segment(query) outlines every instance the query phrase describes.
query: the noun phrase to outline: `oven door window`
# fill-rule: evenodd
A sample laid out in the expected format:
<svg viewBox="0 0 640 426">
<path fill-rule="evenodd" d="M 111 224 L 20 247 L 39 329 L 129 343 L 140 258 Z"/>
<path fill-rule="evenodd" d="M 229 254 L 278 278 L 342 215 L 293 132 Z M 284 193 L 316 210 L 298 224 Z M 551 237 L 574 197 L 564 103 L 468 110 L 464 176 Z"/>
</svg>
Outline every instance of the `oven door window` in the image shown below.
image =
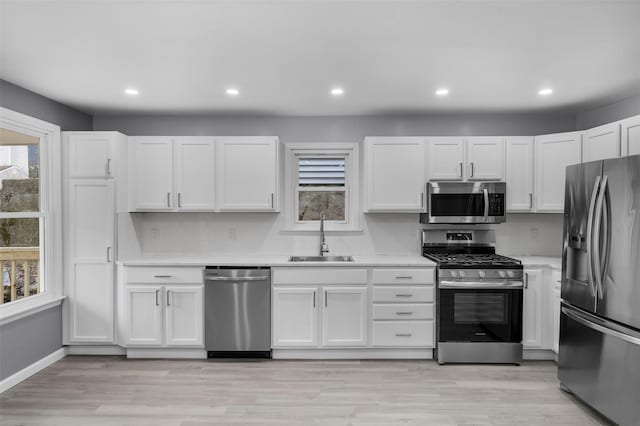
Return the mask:
<svg viewBox="0 0 640 426">
<path fill-rule="evenodd" d="M 520 342 L 522 337 L 522 290 L 507 289 L 503 290 L 462 290 L 440 289 L 439 318 L 439 341 L 475 341 Z"/>
<path fill-rule="evenodd" d="M 446 193 L 442 194 L 431 194 L 431 216 L 484 216 L 484 195 L 481 193 Z"/>
</svg>

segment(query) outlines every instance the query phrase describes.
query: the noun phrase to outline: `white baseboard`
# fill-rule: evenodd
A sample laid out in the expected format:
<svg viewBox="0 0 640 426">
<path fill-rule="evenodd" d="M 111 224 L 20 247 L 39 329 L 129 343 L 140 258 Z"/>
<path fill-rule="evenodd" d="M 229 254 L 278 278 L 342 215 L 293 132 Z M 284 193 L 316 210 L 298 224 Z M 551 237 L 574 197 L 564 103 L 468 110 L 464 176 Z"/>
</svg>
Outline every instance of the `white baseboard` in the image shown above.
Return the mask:
<svg viewBox="0 0 640 426">
<path fill-rule="evenodd" d="M 532 349 L 523 349 L 523 360 L 550 360 L 557 361 L 557 356 L 552 350 Z"/>
<path fill-rule="evenodd" d="M 276 349 L 272 350 L 272 358 L 275 359 L 429 359 L 433 359 L 433 349 L 391 349 L 363 348 L 361 349 Z"/>
<path fill-rule="evenodd" d="M 126 349 L 119 346 L 113 345 L 71 345 L 67 347 L 68 355 L 126 355 Z"/>
<path fill-rule="evenodd" d="M 26 367 L 1 381 L 0 384 L 0 394 L 54 363 L 64 358 L 67 354 L 67 349 L 63 347 Z"/>
<path fill-rule="evenodd" d="M 203 349 L 184 348 L 186 349 L 176 348 L 127 348 L 126 351 L 127 358 L 168 359 L 207 359 L 207 352 Z"/>
</svg>

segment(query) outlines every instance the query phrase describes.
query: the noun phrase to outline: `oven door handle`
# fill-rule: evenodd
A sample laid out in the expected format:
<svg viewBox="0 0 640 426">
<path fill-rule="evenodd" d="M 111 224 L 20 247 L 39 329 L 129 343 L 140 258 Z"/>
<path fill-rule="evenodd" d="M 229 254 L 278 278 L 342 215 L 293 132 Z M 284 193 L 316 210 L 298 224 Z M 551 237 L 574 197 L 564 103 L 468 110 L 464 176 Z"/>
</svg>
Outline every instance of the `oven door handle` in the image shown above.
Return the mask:
<svg viewBox="0 0 640 426">
<path fill-rule="evenodd" d="M 440 280 L 437 286 L 441 289 L 470 289 L 468 290 L 477 289 L 516 289 L 524 287 L 522 281 L 494 281 L 472 282 L 449 281 L 445 280 Z"/>
</svg>

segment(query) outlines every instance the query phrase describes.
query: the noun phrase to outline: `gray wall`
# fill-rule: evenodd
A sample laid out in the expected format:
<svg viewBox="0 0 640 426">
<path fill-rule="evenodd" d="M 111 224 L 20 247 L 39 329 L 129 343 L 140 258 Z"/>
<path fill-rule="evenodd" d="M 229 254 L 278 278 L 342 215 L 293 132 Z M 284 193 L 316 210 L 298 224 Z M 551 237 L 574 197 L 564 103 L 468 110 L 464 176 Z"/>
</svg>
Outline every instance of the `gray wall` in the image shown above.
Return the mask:
<svg viewBox="0 0 640 426">
<path fill-rule="evenodd" d="M 4 325 L 0 327 L 0 380 L 3 380 L 48 355 L 62 347 L 62 313 L 61 306 L 58 306 Z"/>
<path fill-rule="evenodd" d="M 576 130 L 583 130 L 633 116 L 640 115 L 640 93 L 615 103 L 579 112 L 576 117 Z"/>
<path fill-rule="evenodd" d="M 59 125 L 63 131 L 68 130 L 92 130 L 92 116 L 72 108 L 68 106 L 30 91 L 6 81 L 0 79 L 0 106 L 33 117 L 46 121 L 53 124 Z"/>
<path fill-rule="evenodd" d="M 154 115 L 94 115 L 94 130 L 116 130 L 128 135 L 248 135 L 277 135 L 283 142 L 304 141 L 360 141 L 366 136 L 473 135 L 532 135 L 575 130 L 575 114 L 566 112 L 538 114 L 509 114 L 505 113 L 485 114 L 435 114 L 415 116 L 355 116 L 299 117 L 259 116 Z"/>
</svg>

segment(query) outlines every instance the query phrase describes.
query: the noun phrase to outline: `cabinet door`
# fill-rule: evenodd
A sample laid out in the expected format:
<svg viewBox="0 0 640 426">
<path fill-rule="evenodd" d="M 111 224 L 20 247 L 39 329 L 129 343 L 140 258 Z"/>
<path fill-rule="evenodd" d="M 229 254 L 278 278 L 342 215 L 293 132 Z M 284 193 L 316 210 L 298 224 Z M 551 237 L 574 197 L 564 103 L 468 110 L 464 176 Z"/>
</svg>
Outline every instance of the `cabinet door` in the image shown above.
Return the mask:
<svg viewBox="0 0 640 426">
<path fill-rule="evenodd" d="M 127 286 L 125 288 L 125 341 L 127 346 L 160 346 L 162 343 L 162 323 L 163 309 L 162 305 L 163 301 L 162 287 L 152 286 Z"/>
<path fill-rule="evenodd" d="M 203 346 L 203 290 L 202 286 L 194 286 L 179 285 L 165 287 L 165 344 L 168 346 Z"/>
<path fill-rule="evenodd" d="M 323 288 L 323 294 L 324 306 L 323 311 L 322 344 L 325 346 L 362 346 L 367 344 L 367 287 L 337 287 L 333 288 Z"/>
<path fill-rule="evenodd" d="M 68 286 L 69 319 L 68 340 L 73 343 L 88 342 L 114 343 L 114 311 L 113 307 L 114 293 L 114 236 L 115 208 L 113 180 L 72 180 L 68 187 L 69 194 L 65 220 L 68 238 L 65 245 L 68 262 L 65 269 Z"/>
<path fill-rule="evenodd" d="M 504 180 L 504 164 L 505 146 L 503 137 L 476 137 L 467 139 L 467 180 Z"/>
<path fill-rule="evenodd" d="M 66 141 L 68 177 L 73 178 L 100 178 L 111 177 L 114 171 L 113 156 L 113 138 L 109 133 L 103 132 L 95 132 L 83 133 L 66 133 L 64 139 Z"/>
<path fill-rule="evenodd" d="M 278 158 L 278 146 L 277 139 L 272 137 L 258 137 L 254 138 L 217 138 L 217 161 L 216 165 L 217 175 L 217 188 L 218 206 L 221 211 L 278 211 L 278 201 L 277 192 L 279 171 Z"/>
<path fill-rule="evenodd" d="M 425 205 L 424 195 L 426 179 L 426 141 L 422 138 L 368 138 L 365 142 L 365 153 L 367 206 L 365 211 L 372 212 L 378 211 L 385 212 L 423 212 Z"/>
<path fill-rule="evenodd" d="M 273 347 L 317 347 L 317 318 L 318 288 L 274 288 L 272 300 L 273 338 Z"/>
<path fill-rule="evenodd" d="M 584 132 L 583 137 L 583 149 L 584 151 L 583 162 L 585 162 L 621 157 L 620 123 L 611 123 L 591 129 Z"/>
<path fill-rule="evenodd" d="M 173 144 L 171 138 L 165 137 L 136 137 L 130 139 L 131 159 L 129 167 L 130 185 L 130 210 L 148 210 L 165 211 L 170 210 L 174 207 L 173 196 Z"/>
<path fill-rule="evenodd" d="M 525 270 L 525 286 L 523 298 L 523 346 L 526 348 L 541 348 L 543 341 L 542 331 L 543 325 L 542 277 L 542 270 Z"/>
<path fill-rule="evenodd" d="M 640 115 L 623 120 L 622 119 L 621 125 L 622 155 L 640 155 Z"/>
<path fill-rule="evenodd" d="M 533 208 L 533 189 L 534 167 L 534 150 L 533 137 L 510 137 L 506 139 L 506 192 L 507 211 L 531 211 Z"/>
<path fill-rule="evenodd" d="M 535 137 L 536 153 L 536 181 L 536 192 L 535 203 L 537 211 L 550 212 L 564 212 L 564 195 L 566 166 L 581 163 L 581 136 L 580 132 L 565 133 L 539 136 Z"/>
<path fill-rule="evenodd" d="M 465 162 L 464 153 L 464 142 L 463 138 L 449 137 L 432 137 L 428 139 L 428 163 L 429 165 L 428 172 L 430 180 L 461 180 L 464 178 L 463 171 Z"/>
<path fill-rule="evenodd" d="M 215 146 L 213 138 L 205 137 L 184 137 L 174 139 L 175 177 L 176 209 L 186 211 L 212 211 L 215 207 Z"/>
<path fill-rule="evenodd" d="M 560 323 L 561 295 L 560 287 L 559 285 L 552 288 L 552 298 L 553 302 L 552 306 L 553 310 L 552 316 L 553 326 L 553 335 L 552 348 L 556 355 L 559 351 L 559 337 Z"/>
</svg>

